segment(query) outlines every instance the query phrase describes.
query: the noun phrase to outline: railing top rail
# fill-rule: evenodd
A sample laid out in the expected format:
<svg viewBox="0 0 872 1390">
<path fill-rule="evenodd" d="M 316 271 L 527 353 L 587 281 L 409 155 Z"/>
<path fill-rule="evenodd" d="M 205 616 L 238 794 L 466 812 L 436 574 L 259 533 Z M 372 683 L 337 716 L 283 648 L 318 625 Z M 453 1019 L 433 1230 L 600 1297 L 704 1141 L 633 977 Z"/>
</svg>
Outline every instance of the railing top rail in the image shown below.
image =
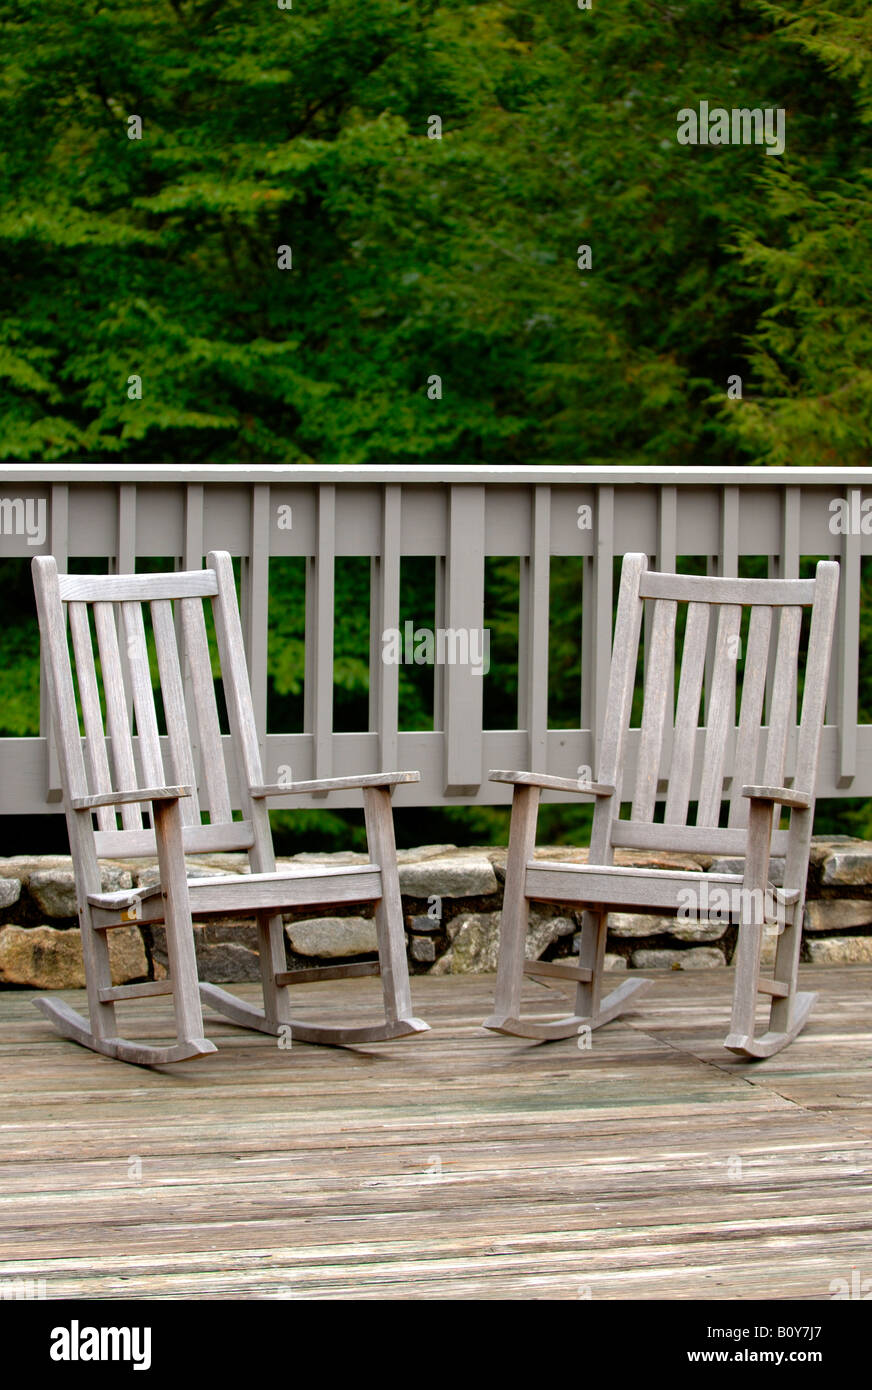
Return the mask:
<svg viewBox="0 0 872 1390">
<path fill-rule="evenodd" d="M 631 486 L 825 486 L 833 490 L 846 486 L 872 487 L 872 468 L 798 468 L 677 466 L 669 468 L 614 466 L 478 466 L 448 465 L 440 468 L 397 465 L 375 466 L 368 465 L 346 466 L 160 464 L 134 465 L 108 462 L 65 464 L 0 463 L 0 486 L 5 488 L 11 483 L 27 483 L 31 485 L 122 482 L 130 484 L 167 483 L 187 484 L 354 483 L 420 485 L 472 483 L 492 485 L 569 484 Z"/>
</svg>

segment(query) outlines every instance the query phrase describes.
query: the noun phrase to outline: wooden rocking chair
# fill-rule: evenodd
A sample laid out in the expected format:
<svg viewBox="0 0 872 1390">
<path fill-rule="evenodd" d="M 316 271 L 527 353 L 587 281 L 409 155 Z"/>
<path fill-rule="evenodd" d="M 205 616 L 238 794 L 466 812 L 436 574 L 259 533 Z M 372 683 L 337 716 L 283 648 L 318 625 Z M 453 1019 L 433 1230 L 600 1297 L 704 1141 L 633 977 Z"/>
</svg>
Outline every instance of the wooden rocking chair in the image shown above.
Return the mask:
<svg viewBox="0 0 872 1390">
<path fill-rule="evenodd" d="M 203 1033 L 201 998 L 239 1025 L 304 1041 L 331 1044 L 365 1043 L 428 1030 L 412 1013 L 390 798 L 394 784 L 419 780 L 418 772 L 385 773 L 279 785 L 264 785 L 230 554 L 215 550 L 205 570 L 170 574 L 95 576 L 59 575 L 53 556 L 34 558 L 33 573 L 76 886 L 90 1019 L 49 996 L 35 1002 L 63 1035 L 104 1054 L 137 1064 L 156 1065 L 215 1052 Z M 266 798 L 349 787 L 362 787 L 370 860 L 353 867 L 300 866 L 277 873 Z M 379 962 L 286 971 L 282 911 L 296 908 L 374 902 Z M 257 919 L 264 1006 L 258 1009 L 213 984 L 198 985 L 192 918 L 220 913 L 252 915 Z M 381 973 L 386 1021 L 373 1026 L 348 1027 L 297 1022 L 291 1015 L 288 985 L 297 982 Z M 106 932 L 131 923 L 165 923 L 169 964 L 168 980 L 114 987 L 111 981 Z M 115 1015 L 116 1001 L 171 993 L 178 1039 L 171 1047 L 138 1043 L 119 1036 Z M 236 764 L 240 819 L 234 821 L 202 600 L 212 600 L 226 705 Z M 102 892 L 98 858 L 158 856 L 159 885 Z M 251 873 L 187 878 L 185 855 L 247 850 Z M 166 728 L 164 739 L 159 733 L 143 612 L 149 604 Z M 209 824 L 202 823 L 194 750 L 199 747 Z M 85 740 L 83 749 L 64 608 L 68 613 Z M 93 617 L 106 717 L 104 727 L 89 610 Z M 151 827 L 144 827 L 141 806 L 150 806 Z M 131 736 L 129 696 L 135 717 L 136 741 Z M 190 682 L 188 700 L 182 672 L 186 661 Z M 164 775 L 165 750 L 173 775 Z"/>
<path fill-rule="evenodd" d="M 492 771 L 490 779 L 514 784 L 494 1013 L 484 1026 L 499 1032 L 540 1039 L 561 1038 L 615 1019 L 652 981 L 631 977 L 603 999 L 601 995 L 608 915 L 612 909 L 672 914 L 688 903 L 729 903 L 730 920 L 739 926 L 731 1028 L 724 1045 L 741 1057 L 772 1056 L 800 1032 L 817 996 L 796 989 L 817 770 L 838 585 L 838 563 L 819 562 L 814 581 L 691 577 L 648 571 L 644 554 L 624 557 L 597 783 L 523 772 Z M 588 863 L 577 865 L 534 859 L 539 795 L 543 787 L 596 797 Z M 530 900 L 584 905 L 578 965 L 523 960 Z M 614 866 L 615 848 L 680 851 L 744 857 L 744 874 L 689 872 Z M 630 819 L 619 818 L 644 600 L 654 601 Z M 521 1020 L 520 1007 L 524 974 L 551 982 L 562 978 L 576 984 L 575 1013 L 556 1021 Z M 802 709 L 791 788 L 783 785 L 793 724 L 803 606 L 811 607 Z M 761 978 L 761 944 L 766 925 L 780 928 L 773 977 Z M 739 721 L 735 728 L 737 663 L 743 608 L 750 609 Z M 680 603 L 688 608 L 677 703 L 675 699 L 675 621 Z M 770 854 L 785 855 L 784 888 L 775 890 L 768 881 Z M 698 729 L 707 651 L 711 664 L 707 727 Z M 757 997 L 771 999 L 768 1031 L 755 1037 Z M 658 780 L 669 778 L 663 821 L 654 821 Z M 732 776 L 727 791 L 724 774 L 733 745 Z M 695 824 L 687 824 L 691 799 L 698 803 Z M 721 803 L 729 797 L 728 822 L 721 826 Z M 789 829 L 779 829 L 783 807 L 790 812 Z M 768 677 L 767 729 L 762 718 Z M 663 748 L 668 726 L 672 749 Z"/>
</svg>

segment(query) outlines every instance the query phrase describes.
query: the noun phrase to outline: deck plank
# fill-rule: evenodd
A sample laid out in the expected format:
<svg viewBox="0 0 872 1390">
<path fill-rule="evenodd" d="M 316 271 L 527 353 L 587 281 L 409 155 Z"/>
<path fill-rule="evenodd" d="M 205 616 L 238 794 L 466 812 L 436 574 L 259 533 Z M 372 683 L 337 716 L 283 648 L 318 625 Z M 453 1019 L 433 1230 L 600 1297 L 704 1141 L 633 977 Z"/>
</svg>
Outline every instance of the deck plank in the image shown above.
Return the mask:
<svg viewBox="0 0 872 1390">
<path fill-rule="evenodd" d="M 288 1051 L 208 1016 L 207 1032 L 220 1050 L 204 1061 L 151 1072 L 122 1065 L 57 1038 L 23 989 L 0 993 L 0 1275 L 46 1279 L 48 1297 L 180 1299 L 580 1299 L 827 1299 L 831 1279 L 872 1274 L 872 1077 L 869 1008 L 872 968 L 803 968 L 802 988 L 822 992 L 808 1029 L 788 1050 L 762 1063 L 742 1062 L 720 1046 L 729 1018 L 730 972 L 656 972 L 657 987 L 627 1016 L 594 1034 L 592 1049 L 580 1051 L 573 1039 L 543 1045 L 481 1031 L 492 997 L 491 977 L 416 978 L 414 1005 L 434 1030 L 417 1038 L 350 1050 L 295 1045 Z M 299 1005 L 300 1017 L 378 1015 L 378 983 L 362 979 L 309 985 Z M 169 1004 L 157 997 L 119 1006 L 122 1019 L 135 1018 L 137 1037 L 165 1037 Z M 559 994 L 529 981 L 524 1007 L 558 1014 Z M 80 993 L 63 995 L 81 1008 Z"/>
</svg>

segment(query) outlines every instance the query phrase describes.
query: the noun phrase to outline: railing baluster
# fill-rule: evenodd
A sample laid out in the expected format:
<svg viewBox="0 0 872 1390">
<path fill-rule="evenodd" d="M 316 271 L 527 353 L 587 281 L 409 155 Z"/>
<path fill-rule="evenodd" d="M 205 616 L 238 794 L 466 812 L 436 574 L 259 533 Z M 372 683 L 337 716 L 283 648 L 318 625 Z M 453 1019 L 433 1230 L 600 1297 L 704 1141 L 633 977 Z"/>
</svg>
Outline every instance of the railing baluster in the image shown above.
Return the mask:
<svg viewBox="0 0 872 1390">
<path fill-rule="evenodd" d="M 316 550 L 307 560 L 306 593 L 305 678 L 304 694 L 305 728 L 312 738 L 312 778 L 324 778 L 332 776 L 334 629 L 335 565 L 335 485 L 322 483 L 317 489 Z"/>
<path fill-rule="evenodd" d="M 382 490 L 381 506 L 382 518 L 380 554 L 373 557 L 371 568 L 369 721 L 371 730 L 378 734 L 379 748 L 379 771 L 398 770 L 398 708 L 399 664 L 384 662 L 384 633 L 399 628 L 402 489 L 395 485 L 386 485 Z"/>
<path fill-rule="evenodd" d="M 528 768 L 533 771 L 547 772 L 549 622 L 551 489 L 544 486 L 533 490 L 529 560 L 525 561 L 528 578 L 526 589 L 526 628 L 528 639 L 524 676 L 526 691 L 525 698 L 528 738 Z"/>
<path fill-rule="evenodd" d="M 451 487 L 446 585 L 446 616 L 442 625 L 449 633 L 466 633 L 469 661 L 451 660 L 451 640 L 445 642 L 444 782 L 446 795 L 475 795 L 481 785 L 483 776 L 483 675 L 474 671 L 472 661 L 472 642 L 483 639 L 485 487 L 464 484 Z M 462 654 L 462 644 L 456 637 L 453 644 L 455 656 Z"/>
</svg>

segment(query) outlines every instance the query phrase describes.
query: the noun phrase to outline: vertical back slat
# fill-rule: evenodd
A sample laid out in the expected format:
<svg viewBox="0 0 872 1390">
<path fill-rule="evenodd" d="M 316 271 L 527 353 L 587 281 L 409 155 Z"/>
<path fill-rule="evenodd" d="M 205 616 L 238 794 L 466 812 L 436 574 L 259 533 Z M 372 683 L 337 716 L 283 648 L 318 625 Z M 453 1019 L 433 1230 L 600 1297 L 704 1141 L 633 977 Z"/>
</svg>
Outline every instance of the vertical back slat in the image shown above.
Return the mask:
<svg viewBox="0 0 872 1390">
<path fill-rule="evenodd" d="M 231 733 L 234 747 L 243 816 L 252 823 L 254 838 L 250 859 L 253 872 L 269 872 L 276 866 L 270 829 L 268 807 L 265 798 L 251 798 L 250 788 L 260 783 L 263 774 L 251 699 L 241 626 L 236 599 L 231 558 L 227 552 L 211 551 L 207 561 L 216 574 L 218 590 L 213 607 Z M 261 951 L 266 947 L 266 941 L 261 938 Z"/>
<path fill-rule="evenodd" d="M 744 827 L 749 823 L 749 802 L 742 794 L 742 787 L 756 782 L 770 641 L 772 626 L 772 608 L 766 605 L 757 605 L 752 610 L 749 623 L 747 650 L 746 650 L 735 761 L 733 771 L 728 825 L 732 827 Z"/>
<path fill-rule="evenodd" d="M 682 825 L 686 823 L 694 765 L 703 677 L 706 655 L 709 620 L 709 605 L 692 601 L 688 606 L 673 737 L 673 749 L 664 819 L 666 823 Z"/>
<path fill-rule="evenodd" d="M 185 491 L 184 528 L 184 550 L 181 567 L 184 571 L 202 568 L 204 553 L 205 497 L 203 484 L 189 484 Z M 187 714 L 187 724 L 196 774 L 193 785 L 200 786 L 202 774 L 202 762 L 192 676 L 184 636 L 181 602 L 175 608 L 176 645 L 182 664 L 182 674 Z"/>
<path fill-rule="evenodd" d="M 637 553 L 628 553 L 623 560 L 613 642 L 613 655 L 609 671 L 599 763 L 598 779 L 615 786 L 614 796 L 598 798 L 594 812 L 589 854 L 590 862 L 604 864 L 612 863 L 611 827 L 620 810 L 627 733 L 631 711 L 642 618 L 643 603 L 639 593 L 641 577 L 647 565 L 647 556 Z"/>
<path fill-rule="evenodd" d="M 861 581 L 861 535 L 850 528 L 842 537 L 841 572 L 842 593 L 837 618 L 838 633 L 835 678 L 837 707 L 839 775 L 843 786 L 856 777 L 860 640 Z M 860 492 L 856 490 L 850 494 L 852 512 L 860 513 Z"/>
<path fill-rule="evenodd" d="M 202 599 L 181 599 L 182 619 L 185 647 L 191 678 L 206 792 L 211 824 L 224 823 L 232 820 L 229 791 L 211 669 L 211 664 Z"/>
<path fill-rule="evenodd" d="M 135 788 L 138 784 L 127 704 L 115 618 L 114 606 L 108 602 L 95 602 L 94 617 L 102 673 L 108 732 L 111 739 L 112 757 L 116 788 L 122 790 Z M 121 806 L 122 825 L 125 830 L 142 828 L 141 808 L 137 802 Z"/>
<path fill-rule="evenodd" d="M 764 773 L 764 785 L 783 785 L 788 733 L 792 721 L 792 705 L 791 696 L 796 687 L 798 654 L 803 610 L 799 607 L 781 607 L 775 669 L 768 714 L 768 732 Z"/>
<path fill-rule="evenodd" d="M 62 794 L 60 768 L 56 738 L 51 718 L 50 701 L 43 652 L 40 656 L 40 734 L 48 738 L 48 777 L 47 800 L 52 803 L 61 800 Z M 50 491 L 50 552 L 62 572 L 67 569 L 69 526 L 69 485 L 54 483 Z"/>
<path fill-rule="evenodd" d="M 677 604 L 674 600 L 657 600 L 655 604 L 650 629 L 649 648 L 639 749 L 638 768 L 632 814 L 633 820 L 653 821 L 667 712 L 671 726 L 674 700 L 674 653 Z"/>
<path fill-rule="evenodd" d="M 193 786 L 194 796 L 181 798 L 180 807 L 183 824 L 200 824 L 200 816 L 197 792 L 197 778 L 188 722 L 188 713 L 185 701 L 184 688 L 171 600 L 156 600 L 151 603 L 151 614 L 168 738 L 173 768 L 173 777 L 176 784 Z"/>
<path fill-rule="evenodd" d="M 76 675 L 85 729 L 87 761 L 90 771 L 92 792 L 96 794 L 112 791 L 112 785 L 96 673 L 95 661 L 86 603 L 72 602 L 67 606 L 76 664 Z M 114 830 L 116 826 L 115 813 L 111 807 L 100 807 L 97 811 L 98 826 L 102 830 Z"/>
<path fill-rule="evenodd" d="M 270 543 L 271 538 L 270 489 L 268 484 L 257 484 L 252 487 L 249 534 L 249 554 L 242 567 L 243 610 L 245 617 L 245 646 L 255 722 L 262 763 L 265 757 L 266 735 Z"/>
<path fill-rule="evenodd" d="M 709 699 L 703 766 L 698 803 L 697 825 L 718 826 L 723 790 L 724 772 L 729 734 L 735 723 L 737 658 L 742 611 L 740 605 L 729 604 L 720 606 L 712 683 Z"/>
<path fill-rule="evenodd" d="M 607 711 L 612 633 L 615 490 L 613 486 L 601 486 L 596 489 L 594 517 L 595 550 L 585 567 L 583 598 L 582 633 L 582 726 L 586 723 L 590 731 L 590 763 L 597 778 L 599 774 L 602 738 Z"/>
<path fill-rule="evenodd" d="M 139 602 L 125 601 L 121 605 L 127 642 L 127 650 L 142 772 L 147 787 L 163 785 L 165 780 L 148 654 L 142 607 Z"/>
<path fill-rule="evenodd" d="M 658 526 L 656 568 L 661 571 L 673 573 L 677 571 L 678 503 L 678 489 L 674 486 L 665 486 L 660 489 L 658 507 Z M 673 722 L 671 716 L 663 732 L 661 760 L 664 766 L 669 767 L 672 760 Z"/>
<path fill-rule="evenodd" d="M 819 562 L 816 569 L 816 586 L 806 662 L 806 671 L 797 757 L 796 786 L 802 790 L 813 792 L 827 692 L 827 680 L 830 662 L 835 612 L 840 578 L 838 566 L 831 562 Z"/>
</svg>

